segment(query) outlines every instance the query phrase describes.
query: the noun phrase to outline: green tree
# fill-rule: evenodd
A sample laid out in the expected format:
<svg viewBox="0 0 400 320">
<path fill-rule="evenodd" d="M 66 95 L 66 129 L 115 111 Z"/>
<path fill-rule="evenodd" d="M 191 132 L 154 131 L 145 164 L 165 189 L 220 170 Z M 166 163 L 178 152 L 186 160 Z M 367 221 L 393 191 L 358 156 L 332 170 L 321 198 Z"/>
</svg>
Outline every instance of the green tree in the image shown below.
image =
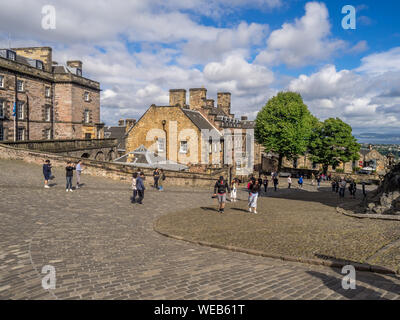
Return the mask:
<svg viewBox="0 0 400 320">
<path fill-rule="evenodd" d="M 323 166 L 324 173 L 326 173 L 329 165 L 337 166 L 342 162 L 344 163 L 353 160 L 359 160 L 359 153 L 361 146 L 352 134 L 352 127 L 338 118 L 330 118 L 322 122 L 321 122 L 315 127 L 311 136 L 309 150 L 313 162 L 322 164 Z"/>
<path fill-rule="evenodd" d="M 278 170 L 281 169 L 283 158 L 294 159 L 299 155 L 304 154 L 307 150 L 314 125 L 318 122 L 316 118 L 312 116 L 307 107 L 304 103 L 300 94 L 292 92 L 279 92 L 276 97 L 271 98 L 258 114 L 256 119 L 255 130 L 255 138 L 258 143 L 264 146 L 266 150 L 269 150 L 279 154 Z"/>
</svg>

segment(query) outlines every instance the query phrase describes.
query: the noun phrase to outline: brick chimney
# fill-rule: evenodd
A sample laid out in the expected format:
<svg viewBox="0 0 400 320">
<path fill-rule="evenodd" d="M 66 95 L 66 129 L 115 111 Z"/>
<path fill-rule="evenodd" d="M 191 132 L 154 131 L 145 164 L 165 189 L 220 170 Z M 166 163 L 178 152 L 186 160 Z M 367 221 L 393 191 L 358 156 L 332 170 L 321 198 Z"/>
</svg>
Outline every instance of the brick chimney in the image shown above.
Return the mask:
<svg viewBox="0 0 400 320">
<path fill-rule="evenodd" d="M 230 116 L 231 112 L 231 93 L 227 92 L 221 92 L 217 93 L 217 106 L 221 108 L 225 113 L 228 116 Z"/>
<path fill-rule="evenodd" d="M 186 106 L 186 90 L 184 89 L 171 89 L 169 92 L 169 104 L 170 106 L 174 106 L 178 105 L 183 108 L 187 107 Z"/>
<path fill-rule="evenodd" d="M 195 110 L 199 111 L 206 106 L 206 101 L 207 89 L 203 88 L 193 88 L 189 90 L 190 102 L 189 100 L 191 110 Z"/>
<path fill-rule="evenodd" d="M 118 126 L 122 127 L 125 126 L 125 120 L 124 119 L 120 119 L 118 122 Z"/>
<path fill-rule="evenodd" d="M 206 102 L 206 106 L 211 108 L 215 108 L 214 107 L 215 100 L 213 99 L 207 99 Z"/>
<path fill-rule="evenodd" d="M 126 119 L 126 125 L 127 129 L 128 129 L 133 126 L 136 122 L 136 119 Z"/>
</svg>

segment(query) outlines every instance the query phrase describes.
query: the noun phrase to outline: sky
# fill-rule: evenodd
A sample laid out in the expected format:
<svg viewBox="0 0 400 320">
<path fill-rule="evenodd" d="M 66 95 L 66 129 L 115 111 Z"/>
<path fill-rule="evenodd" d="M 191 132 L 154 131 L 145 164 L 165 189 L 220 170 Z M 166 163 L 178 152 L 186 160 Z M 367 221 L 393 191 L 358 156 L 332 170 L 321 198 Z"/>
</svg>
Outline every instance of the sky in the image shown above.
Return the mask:
<svg viewBox="0 0 400 320">
<path fill-rule="evenodd" d="M 400 134 L 400 23 L 398 17 L 400 2 L 391 0 L 332 0 L 328 1 L 274 0 L 91 0 L 2 0 L 0 4 L 0 47 L 13 47 L 36 46 L 53 46 L 53 59 L 59 63 L 77 59 L 82 60 L 84 76 L 101 82 L 101 120 L 108 125 L 115 125 L 120 118 L 139 118 L 151 104 L 168 105 L 168 89 L 205 87 L 209 98 L 215 99 L 218 91 L 232 92 L 232 112 L 239 117 L 246 114 L 252 120 L 268 100 L 280 91 L 299 91 L 312 113 L 321 120 L 331 117 L 339 117 L 353 127 L 354 134 L 363 142 L 372 142 L 379 137 L 379 142 L 395 142 Z M 42 7 L 51 4 L 56 12 L 56 29 L 44 29 L 41 24 L 44 17 Z M 341 11 L 345 5 L 352 5 L 356 10 L 356 29 L 342 28 L 342 19 L 347 15 Z"/>
</svg>

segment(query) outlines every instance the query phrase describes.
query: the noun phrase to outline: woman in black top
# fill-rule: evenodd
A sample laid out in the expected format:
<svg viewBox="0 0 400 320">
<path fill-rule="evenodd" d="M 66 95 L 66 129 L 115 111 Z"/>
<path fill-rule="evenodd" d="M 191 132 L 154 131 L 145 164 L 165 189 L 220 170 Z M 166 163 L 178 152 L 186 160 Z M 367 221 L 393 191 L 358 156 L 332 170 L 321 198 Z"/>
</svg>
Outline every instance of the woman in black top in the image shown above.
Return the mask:
<svg viewBox="0 0 400 320">
<path fill-rule="evenodd" d="M 66 192 L 70 191 L 70 192 L 74 191 L 72 189 L 72 182 L 73 174 L 73 170 L 75 170 L 75 165 L 69 161 L 67 162 L 66 173 L 66 182 L 67 180 L 66 187 Z"/>
</svg>

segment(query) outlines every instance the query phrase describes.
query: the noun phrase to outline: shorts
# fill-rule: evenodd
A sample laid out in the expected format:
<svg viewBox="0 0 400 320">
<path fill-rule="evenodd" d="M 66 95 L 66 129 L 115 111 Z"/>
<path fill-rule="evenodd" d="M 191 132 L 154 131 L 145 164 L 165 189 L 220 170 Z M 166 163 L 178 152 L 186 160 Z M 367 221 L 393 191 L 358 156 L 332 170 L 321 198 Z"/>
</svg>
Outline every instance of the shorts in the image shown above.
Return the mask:
<svg viewBox="0 0 400 320">
<path fill-rule="evenodd" d="M 218 199 L 218 202 L 221 203 L 226 203 L 226 194 L 219 194 L 217 195 Z"/>
<path fill-rule="evenodd" d="M 46 181 L 50 180 L 51 176 L 51 174 L 44 174 L 44 177 Z"/>
</svg>

